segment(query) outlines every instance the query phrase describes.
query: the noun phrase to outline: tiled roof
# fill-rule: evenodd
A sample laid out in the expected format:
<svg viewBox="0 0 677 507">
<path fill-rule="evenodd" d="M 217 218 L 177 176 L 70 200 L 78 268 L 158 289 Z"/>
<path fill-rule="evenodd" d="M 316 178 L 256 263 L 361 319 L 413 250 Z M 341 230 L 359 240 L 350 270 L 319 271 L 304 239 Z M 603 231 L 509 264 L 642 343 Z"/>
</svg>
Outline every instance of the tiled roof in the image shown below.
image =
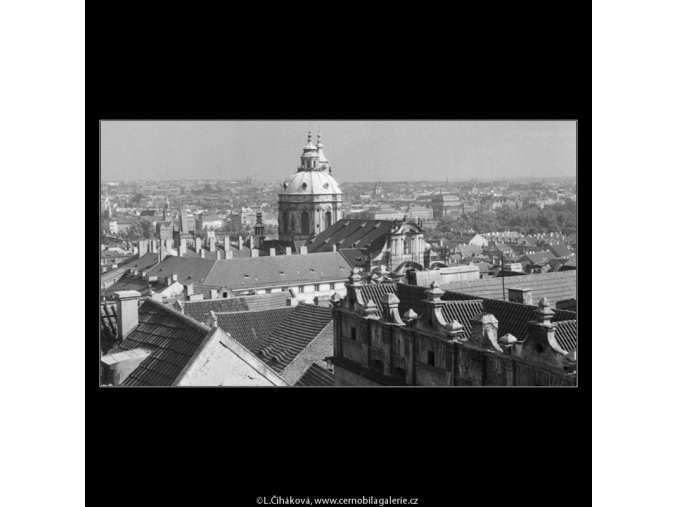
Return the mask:
<svg viewBox="0 0 677 507">
<path fill-rule="evenodd" d="M 111 281 L 115 281 L 117 279 L 121 278 L 126 272 L 126 268 L 116 268 L 103 273 L 100 276 L 100 282 L 103 283 Z"/>
<path fill-rule="evenodd" d="M 555 334 L 555 339 L 560 347 L 568 352 L 577 349 L 577 320 L 567 320 L 558 322 Z"/>
<path fill-rule="evenodd" d="M 117 312 L 115 304 L 104 304 L 106 303 L 100 305 L 100 310 L 101 348 L 104 353 L 110 348 L 117 339 L 117 335 L 118 331 L 117 326 Z"/>
<path fill-rule="evenodd" d="M 472 319 L 478 315 L 484 314 L 484 305 L 482 300 L 459 300 L 455 301 L 448 301 L 441 309 L 442 313 L 446 321 L 450 323 L 454 320 L 458 321 L 464 328 L 464 335 L 466 338 L 470 338 L 472 330 Z"/>
<path fill-rule="evenodd" d="M 351 268 L 356 267 L 361 267 L 367 265 L 366 259 L 367 255 L 366 251 L 358 248 L 346 248 L 344 249 L 340 249 L 339 251 Z"/>
<path fill-rule="evenodd" d="M 348 248 L 365 248 L 370 253 L 379 252 L 385 244 L 387 234 L 390 232 L 393 222 L 389 220 L 342 219 L 337 222 L 316 236 L 312 242 L 308 247 L 308 252 L 331 252 L 333 244 L 337 246 L 337 249 Z"/>
<path fill-rule="evenodd" d="M 114 292 L 131 290 L 138 291 L 142 297 L 148 296 L 150 292 L 148 281 L 138 276 L 134 276 L 129 274 L 125 274 L 111 286 L 100 293 L 109 298 Z"/>
<path fill-rule="evenodd" d="M 148 252 L 141 257 L 131 261 L 125 263 L 123 268 L 128 269 L 147 270 L 155 266 L 158 262 L 158 254 L 153 252 Z"/>
<path fill-rule="evenodd" d="M 500 336 L 509 333 L 521 340 L 525 339 L 528 333 L 528 322 L 536 320 L 535 308 L 537 307 L 507 301 L 486 299 L 484 302 L 484 308 L 486 312 L 494 315 L 498 321 L 499 325 L 498 332 Z M 552 321 L 557 322 L 575 319 L 577 314 L 570 311 L 555 309 Z"/>
<path fill-rule="evenodd" d="M 206 316 L 210 311 L 217 312 L 232 312 L 245 311 L 249 310 L 248 304 L 242 300 L 245 298 L 225 298 L 221 299 L 196 301 L 187 301 L 183 303 L 184 307 L 184 314 L 199 322 L 206 322 Z"/>
<path fill-rule="evenodd" d="M 570 256 L 574 253 L 566 247 L 568 246 L 561 244 L 557 244 L 555 245 L 550 245 L 549 248 L 551 253 L 556 257 L 566 257 Z"/>
<path fill-rule="evenodd" d="M 261 350 L 260 354 L 271 368 L 279 373 L 316 337 L 332 322 L 332 309 L 327 307 L 304 304 L 299 304 L 272 331 Z"/>
<path fill-rule="evenodd" d="M 266 339 L 277 325 L 281 323 L 294 309 L 294 307 L 284 307 L 259 311 L 246 311 L 227 313 L 216 313 L 219 327 L 229 334 L 237 341 L 249 350 L 255 354 L 259 352 L 265 343 Z"/>
<path fill-rule="evenodd" d="M 334 374 L 331 372 L 321 367 L 315 363 L 312 363 L 310 367 L 306 370 L 302 376 L 294 385 L 297 386 L 334 386 Z"/>
<path fill-rule="evenodd" d="M 551 251 L 547 251 L 524 255 L 519 262 L 526 262 L 537 265 L 544 264 L 548 262 L 555 257 Z"/>
<path fill-rule="evenodd" d="M 446 304 L 442 309 L 444 317 L 449 321 L 453 318 L 461 323 L 468 333 L 471 328 L 470 320 L 476 315 L 484 312 L 494 314 L 499 322 L 499 336 L 510 333 L 522 340 L 526 338 L 528 330 L 528 322 L 536 319 L 535 311 L 536 307 L 502 300 L 502 291 L 498 299 L 492 299 L 482 296 L 453 292 L 447 288 L 441 298 Z M 383 293 L 395 292 L 400 301 L 399 310 L 401 315 L 412 308 L 420 317 L 425 310 L 426 287 L 412 285 L 401 283 L 386 283 L 384 284 L 366 284 L 361 288 L 365 301 L 372 298 L 378 307 L 378 316 L 382 317 L 382 306 L 379 298 Z M 555 311 L 552 322 L 575 321 L 576 313 L 571 311 L 552 308 Z M 509 285 L 510 278 L 506 278 L 506 290 Z M 521 284 L 515 284 L 521 287 L 527 287 Z M 527 276 L 518 278 L 524 280 Z M 527 275 L 531 276 L 544 276 L 542 275 Z M 533 287 L 530 283 L 528 287 Z"/>
<path fill-rule="evenodd" d="M 203 281 L 206 284 L 235 289 L 246 289 L 256 287 L 292 286 L 300 284 L 326 281 L 345 280 L 350 272 L 350 267 L 338 251 L 314 254 L 274 256 L 213 261 L 213 267 Z"/>
<path fill-rule="evenodd" d="M 283 307 L 287 306 L 287 301 L 292 296 L 286 291 L 283 292 L 248 296 L 241 297 L 247 305 L 250 311 L 259 311 Z"/>
<path fill-rule="evenodd" d="M 576 271 L 561 271 L 561 272 L 537 274 L 500 278 L 488 278 L 471 281 L 455 282 L 441 286 L 442 290 L 485 298 L 503 300 L 503 280 L 505 281 L 506 299 L 508 288 L 532 288 L 534 303 L 546 296 L 553 305 L 558 301 L 567 299 L 576 298 Z"/>
<path fill-rule="evenodd" d="M 150 355 L 140 363 L 138 367 L 127 377 L 121 385 L 126 386 L 167 386 L 172 384 L 209 333 L 210 329 L 152 299 L 147 299 L 139 308 L 139 325 L 121 343 L 109 351 L 110 355 L 121 351 L 139 349 L 149 351 Z"/>
<path fill-rule="evenodd" d="M 186 283 L 205 283 L 209 285 L 204 279 L 208 274 L 216 261 L 200 258 L 189 258 L 177 256 L 167 256 L 161 263 L 154 267 L 149 272 L 149 276 L 157 276 L 162 279 L 176 273 L 179 282 L 183 284 Z"/>
<path fill-rule="evenodd" d="M 385 283 L 381 284 L 366 284 L 360 288 L 365 304 L 371 299 L 376 305 L 378 310 L 377 313 L 378 317 L 382 317 L 383 313 L 383 308 L 381 300 L 382 296 L 387 293 L 396 293 L 395 283 Z"/>
</svg>

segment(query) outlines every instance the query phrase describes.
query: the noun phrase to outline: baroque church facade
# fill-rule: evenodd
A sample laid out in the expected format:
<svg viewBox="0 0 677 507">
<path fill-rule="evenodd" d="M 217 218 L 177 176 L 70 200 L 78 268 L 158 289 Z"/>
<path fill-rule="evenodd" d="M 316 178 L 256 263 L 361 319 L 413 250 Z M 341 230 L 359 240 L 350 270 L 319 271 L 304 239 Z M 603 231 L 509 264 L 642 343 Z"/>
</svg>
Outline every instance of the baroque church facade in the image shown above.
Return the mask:
<svg viewBox="0 0 677 507">
<path fill-rule="evenodd" d="M 294 244 L 297 248 L 310 242 L 319 234 L 343 217 L 343 194 L 339 185 L 332 175 L 332 169 L 324 153 L 324 149 L 319 132 L 317 138 L 317 144 L 313 144 L 311 131 L 309 131 L 306 145 L 304 146 L 300 165 L 295 173 L 284 181 L 279 193 L 278 233 L 280 241 Z"/>
</svg>

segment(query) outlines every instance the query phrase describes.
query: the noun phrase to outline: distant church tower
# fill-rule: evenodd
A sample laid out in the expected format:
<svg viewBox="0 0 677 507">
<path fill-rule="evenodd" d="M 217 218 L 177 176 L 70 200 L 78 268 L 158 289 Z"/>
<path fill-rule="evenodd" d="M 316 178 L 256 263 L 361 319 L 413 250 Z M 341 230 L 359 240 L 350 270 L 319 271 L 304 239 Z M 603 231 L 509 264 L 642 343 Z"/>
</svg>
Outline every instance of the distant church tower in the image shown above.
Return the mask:
<svg viewBox="0 0 677 507">
<path fill-rule="evenodd" d="M 307 143 L 301 156 L 301 164 L 296 173 L 285 180 L 279 194 L 279 211 L 278 224 L 279 240 L 289 242 L 294 242 L 297 247 L 310 241 L 318 234 L 343 217 L 343 195 L 338 183 L 331 174 L 332 169 L 323 151 L 324 147 L 319 132 L 317 138 L 317 145 L 313 145 L 311 132 L 309 130 Z"/>
</svg>

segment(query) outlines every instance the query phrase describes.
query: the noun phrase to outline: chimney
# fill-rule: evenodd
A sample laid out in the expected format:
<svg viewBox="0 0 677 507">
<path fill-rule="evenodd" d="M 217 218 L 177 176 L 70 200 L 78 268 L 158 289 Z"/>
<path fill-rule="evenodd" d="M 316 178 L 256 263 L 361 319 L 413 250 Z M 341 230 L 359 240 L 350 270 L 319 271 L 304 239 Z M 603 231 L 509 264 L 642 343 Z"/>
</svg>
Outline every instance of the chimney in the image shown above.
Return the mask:
<svg viewBox="0 0 677 507">
<path fill-rule="evenodd" d="M 181 240 L 181 244 L 179 245 L 178 254 L 181 257 L 185 257 L 185 256 L 187 252 L 187 248 L 185 243 L 184 240 Z"/>
<path fill-rule="evenodd" d="M 512 302 L 522 303 L 528 305 L 533 305 L 533 289 L 529 288 L 508 288 L 508 300 Z"/>
<path fill-rule="evenodd" d="M 276 249 L 274 248 L 270 248 L 269 251 L 269 255 L 272 257 L 276 255 Z"/>
<path fill-rule="evenodd" d="M 225 251 L 229 251 L 231 246 L 230 242 L 230 238 L 227 234 L 224 238 L 224 249 Z"/>
<path fill-rule="evenodd" d="M 216 289 L 210 289 L 209 293 L 210 295 L 210 299 L 217 299 L 218 297 L 218 290 Z"/>
<path fill-rule="evenodd" d="M 257 258 L 259 255 L 259 250 L 255 248 L 252 248 L 250 252 L 251 252 L 251 257 L 253 258 Z"/>
<path fill-rule="evenodd" d="M 240 251 L 243 247 L 243 239 L 241 235 L 238 235 L 238 249 L 240 249 Z"/>
<path fill-rule="evenodd" d="M 299 252 L 302 256 L 303 255 L 307 254 L 307 246 L 301 246 L 299 250 Z"/>
<path fill-rule="evenodd" d="M 223 252 L 221 250 L 217 250 L 216 253 L 216 259 L 218 260 L 222 260 L 223 258 Z"/>
<path fill-rule="evenodd" d="M 233 259 L 233 251 L 231 250 L 229 250 L 225 252 L 225 259 Z"/>
<path fill-rule="evenodd" d="M 200 248 L 199 251 L 201 259 L 202 258 L 206 258 L 206 250 L 204 248 Z"/>
<path fill-rule="evenodd" d="M 138 253 L 139 257 L 141 257 L 147 253 L 148 253 L 148 241 L 146 240 L 140 240 L 138 243 Z"/>
<path fill-rule="evenodd" d="M 333 244 L 332 247 L 332 252 L 336 252 L 337 251 L 337 247 L 336 244 Z"/>
<path fill-rule="evenodd" d="M 148 244 L 149 246 L 149 250 L 151 253 L 155 253 L 156 251 L 156 246 L 155 241 L 154 239 L 150 239 Z"/>
<path fill-rule="evenodd" d="M 178 281 L 178 274 L 175 273 L 171 275 L 171 279 L 170 277 L 172 283 Z"/>
<path fill-rule="evenodd" d="M 200 301 L 204 300 L 204 298 L 203 294 L 192 294 L 194 295 L 187 296 L 187 300 L 190 301 Z"/>
<path fill-rule="evenodd" d="M 138 305 L 140 293 L 136 291 L 119 291 L 114 293 L 114 299 L 116 303 L 118 339 L 123 341 L 138 325 Z"/>
<path fill-rule="evenodd" d="M 215 252 L 217 248 L 216 242 L 216 238 L 214 237 L 210 237 L 208 243 L 210 253 L 211 252 Z"/>
<path fill-rule="evenodd" d="M 196 237 L 195 240 L 195 247 L 196 251 L 200 252 L 202 248 L 202 240 L 200 237 Z M 201 256 L 203 256 L 202 253 Z"/>
<path fill-rule="evenodd" d="M 285 247 L 285 251 L 284 255 L 292 255 L 292 248 L 290 247 Z"/>
<path fill-rule="evenodd" d="M 188 284 L 185 284 L 184 287 L 184 292 L 186 296 L 190 296 L 194 294 L 194 284 L 192 283 Z"/>
</svg>

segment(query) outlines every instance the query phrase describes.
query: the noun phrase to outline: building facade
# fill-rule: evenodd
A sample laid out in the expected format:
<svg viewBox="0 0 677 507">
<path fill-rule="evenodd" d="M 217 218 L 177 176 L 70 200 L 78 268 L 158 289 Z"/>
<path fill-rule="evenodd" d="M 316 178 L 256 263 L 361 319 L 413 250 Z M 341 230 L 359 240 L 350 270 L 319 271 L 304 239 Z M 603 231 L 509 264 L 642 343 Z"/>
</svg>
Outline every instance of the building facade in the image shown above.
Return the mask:
<svg viewBox="0 0 677 507">
<path fill-rule="evenodd" d="M 334 355 L 332 359 L 336 385 L 358 386 L 407 385 L 442 386 L 576 386 L 576 364 L 577 330 L 575 313 L 553 309 L 547 299 L 541 300 L 538 306 L 510 302 L 475 299 L 453 299 L 434 282 L 428 290 L 403 284 L 373 284 L 362 280 L 358 272 L 354 271 L 350 278 L 345 299 L 334 298 Z"/>
<path fill-rule="evenodd" d="M 317 145 L 312 144 L 312 133 L 308 132 L 308 141 L 301 156 L 301 164 L 295 174 L 285 180 L 279 194 L 279 211 L 278 222 L 279 240 L 296 244 L 305 243 L 309 241 L 343 217 L 343 195 L 338 183 L 331 174 L 332 169 L 324 154 L 320 134 L 317 138 Z"/>
<path fill-rule="evenodd" d="M 431 201 L 431 206 L 433 210 L 433 216 L 435 220 L 440 220 L 446 218 L 450 218 L 453 220 L 458 220 L 463 212 L 463 208 L 460 200 L 457 196 L 449 194 L 443 194 L 441 193 L 434 196 Z"/>
</svg>

